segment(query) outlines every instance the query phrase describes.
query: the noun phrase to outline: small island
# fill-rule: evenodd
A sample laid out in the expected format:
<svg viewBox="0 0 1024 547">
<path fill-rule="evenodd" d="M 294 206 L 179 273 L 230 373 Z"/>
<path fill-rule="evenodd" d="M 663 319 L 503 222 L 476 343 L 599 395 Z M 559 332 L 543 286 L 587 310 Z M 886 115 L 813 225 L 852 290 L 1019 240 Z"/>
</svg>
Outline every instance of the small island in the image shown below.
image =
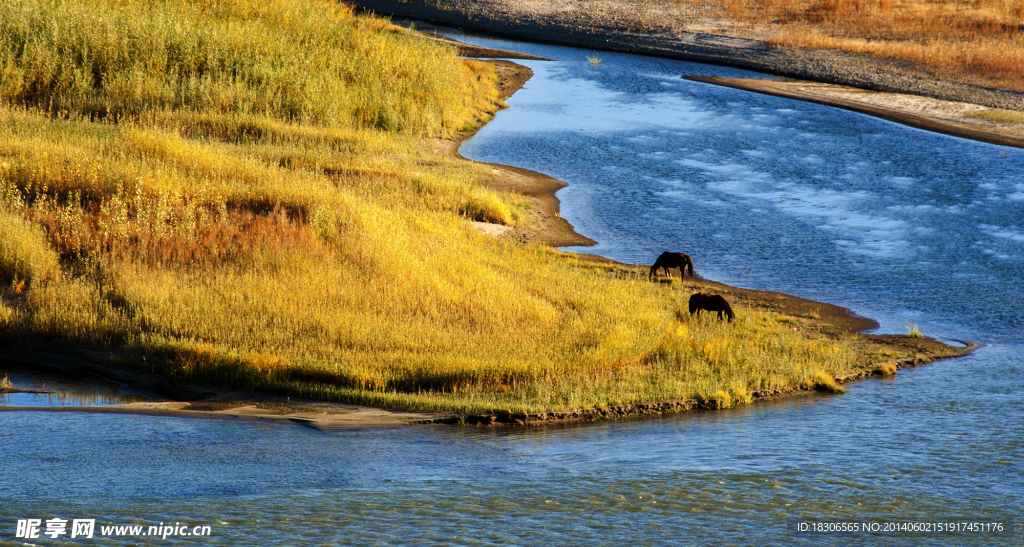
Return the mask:
<svg viewBox="0 0 1024 547">
<path fill-rule="evenodd" d="M 729 287 L 699 278 L 650 278 L 647 268 L 552 249 L 586 241 L 556 214 L 558 181 L 520 169 L 474 163 L 457 156 L 457 143 L 489 120 L 530 74 L 517 64 L 459 58 L 458 46 L 419 35 L 343 4 L 277 0 L 254 3 L 125 5 L 80 0 L 0 9 L 4 62 L 11 69 L 0 91 L 0 340 L 7 360 L 97 373 L 165 397 L 167 402 L 132 403 L 94 411 L 273 419 L 351 427 L 417 422 L 517 424 L 610 418 L 742 405 L 759 398 L 816 390 L 836 393 L 846 381 L 969 352 L 919 335 L 875 336 L 857 334 L 876 325 L 841 308 L 785 295 Z M 690 315 L 686 302 L 695 291 L 722 294 L 737 312 L 734 322 Z"/>
</svg>

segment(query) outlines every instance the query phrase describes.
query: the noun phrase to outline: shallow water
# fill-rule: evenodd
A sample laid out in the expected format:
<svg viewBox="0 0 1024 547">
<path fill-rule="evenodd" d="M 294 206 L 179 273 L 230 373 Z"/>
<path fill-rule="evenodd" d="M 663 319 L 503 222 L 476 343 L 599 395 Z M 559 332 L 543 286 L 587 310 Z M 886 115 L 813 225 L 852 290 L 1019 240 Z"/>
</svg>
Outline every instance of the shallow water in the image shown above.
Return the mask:
<svg viewBox="0 0 1024 547">
<path fill-rule="evenodd" d="M 18 389 L 47 392 L 48 393 L 0 393 L 0 405 L 26 407 L 104 406 L 143 401 L 147 398 L 126 388 L 122 385 L 95 377 L 63 373 L 59 371 L 41 371 L 37 369 L 28 369 L 22 364 L 0 361 L 0 378 L 6 377 L 11 384 Z"/>
<path fill-rule="evenodd" d="M 96 518 L 99 524 L 210 524 L 214 536 L 157 541 L 185 545 L 459 545 L 866 544 L 1021 545 L 1020 535 L 809 534 L 796 532 L 799 521 L 878 523 L 963 519 L 1006 522 L 1024 509 L 1024 411 L 1020 290 L 1024 152 L 934 135 L 847 112 L 683 81 L 681 74 L 742 75 L 742 71 L 609 53 L 592 69 L 586 51 L 503 42 L 495 44 L 561 60 L 557 63 L 526 62 L 537 74 L 498 117 L 461 148 L 467 157 L 539 170 L 571 183 L 561 194 L 563 214 L 583 233 L 602 243 L 586 250 L 626 261 L 647 262 L 667 248 L 689 252 L 705 277 L 744 286 L 778 290 L 838 303 L 881 321 L 883 332 L 902 332 L 907 321 L 917 323 L 926 334 L 978 340 L 990 344 L 969 357 L 902 371 L 895 379 L 858 382 L 842 396 L 813 395 L 718 412 L 694 413 L 657 419 L 523 430 L 434 427 L 331 433 L 278 425 L 131 416 L 0 411 L 0 541 L 12 541 L 16 518 Z"/>
</svg>

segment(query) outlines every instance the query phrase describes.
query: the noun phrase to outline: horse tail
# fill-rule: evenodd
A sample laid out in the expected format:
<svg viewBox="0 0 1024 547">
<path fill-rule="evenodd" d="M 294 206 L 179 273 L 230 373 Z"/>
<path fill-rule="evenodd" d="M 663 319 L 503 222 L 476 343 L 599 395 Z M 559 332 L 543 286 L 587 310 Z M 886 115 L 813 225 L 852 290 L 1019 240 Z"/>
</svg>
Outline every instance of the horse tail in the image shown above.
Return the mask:
<svg viewBox="0 0 1024 547">
<path fill-rule="evenodd" d="M 685 268 L 681 271 L 681 275 L 685 275 L 685 269 L 689 269 L 690 277 L 693 278 L 694 276 L 694 268 L 692 259 L 687 259 L 685 266 Z"/>
</svg>

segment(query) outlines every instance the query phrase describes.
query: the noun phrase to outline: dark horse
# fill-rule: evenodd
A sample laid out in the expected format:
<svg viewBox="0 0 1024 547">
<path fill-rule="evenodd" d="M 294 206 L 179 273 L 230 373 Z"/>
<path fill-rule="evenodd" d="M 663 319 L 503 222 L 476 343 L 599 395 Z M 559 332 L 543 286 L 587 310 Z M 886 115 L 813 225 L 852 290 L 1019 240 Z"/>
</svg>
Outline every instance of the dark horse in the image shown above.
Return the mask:
<svg viewBox="0 0 1024 547">
<path fill-rule="evenodd" d="M 692 279 L 694 272 L 693 262 L 690 256 L 682 253 L 663 252 L 656 260 L 650 271 L 650 277 L 654 277 L 658 269 L 664 268 L 666 275 L 671 275 L 671 268 L 679 268 L 681 279 L 685 277 L 685 271 L 688 267 Z"/>
<path fill-rule="evenodd" d="M 714 295 L 703 293 L 697 293 L 692 295 L 689 301 L 689 308 L 690 314 L 699 317 L 701 311 L 717 312 L 719 319 L 723 319 L 723 314 L 728 317 L 728 321 L 732 322 L 735 316 L 731 307 L 724 297 L 720 295 Z"/>
</svg>

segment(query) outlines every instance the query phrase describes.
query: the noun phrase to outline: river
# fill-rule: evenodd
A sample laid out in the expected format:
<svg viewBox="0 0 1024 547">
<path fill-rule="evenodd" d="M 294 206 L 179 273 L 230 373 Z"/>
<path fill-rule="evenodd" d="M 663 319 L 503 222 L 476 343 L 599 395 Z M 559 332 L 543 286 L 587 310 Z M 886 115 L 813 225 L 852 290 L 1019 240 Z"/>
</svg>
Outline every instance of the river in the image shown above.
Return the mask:
<svg viewBox="0 0 1024 547">
<path fill-rule="evenodd" d="M 466 41 L 549 57 L 558 62 L 523 61 L 536 75 L 461 151 L 470 159 L 528 167 L 570 183 L 560 194 L 563 216 L 600 244 L 583 250 L 627 262 L 649 262 L 664 249 L 694 255 L 698 273 L 709 279 L 833 302 L 880 321 L 880 332 L 903 332 L 913 322 L 927 335 L 986 343 L 972 356 L 901 371 L 895 378 L 850 384 L 844 396 L 811 395 L 716 412 L 699 412 L 661 418 L 518 430 L 436 427 L 326 433 L 296 426 L 82 413 L 0 412 L 0 545 L 13 545 L 17 519 L 96 519 L 101 524 L 211 526 L 210 537 L 108 538 L 110 544 L 237 545 L 908 545 L 1022 545 L 1020 530 L 1010 530 L 1024 507 L 1024 333 L 1024 275 L 1024 152 L 925 132 L 837 109 L 685 81 L 683 75 L 756 76 L 742 71 L 638 56 L 593 52 L 463 36 Z M 889 523 L 1003 522 L 1004 532 L 884 532 Z M 801 522 L 883 527 L 882 531 L 806 532 Z M 31 544 L 84 545 L 80 539 L 42 537 Z"/>
</svg>

